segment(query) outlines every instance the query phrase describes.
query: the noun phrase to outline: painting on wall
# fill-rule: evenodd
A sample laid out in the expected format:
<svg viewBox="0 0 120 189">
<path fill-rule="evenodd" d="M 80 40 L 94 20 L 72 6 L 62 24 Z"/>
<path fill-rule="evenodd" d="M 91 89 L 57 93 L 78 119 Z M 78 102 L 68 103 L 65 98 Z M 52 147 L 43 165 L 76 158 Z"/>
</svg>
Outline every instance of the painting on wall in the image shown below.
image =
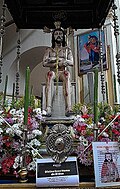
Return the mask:
<svg viewBox="0 0 120 189">
<path fill-rule="evenodd" d="M 103 57 L 102 64 L 103 70 L 106 70 L 107 68 L 106 55 L 105 40 L 105 36 L 104 31 L 94 30 L 91 31 L 86 33 L 84 33 L 79 35 L 78 38 L 78 50 L 79 64 L 78 68 L 79 72 L 78 74 L 80 75 L 83 74 L 87 74 L 85 73 L 93 71 L 93 69 L 98 68 L 99 72 L 101 70 L 100 57 L 100 36 L 101 34 L 102 50 L 102 55 L 103 53 L 102 59 Z"/>
</svg>

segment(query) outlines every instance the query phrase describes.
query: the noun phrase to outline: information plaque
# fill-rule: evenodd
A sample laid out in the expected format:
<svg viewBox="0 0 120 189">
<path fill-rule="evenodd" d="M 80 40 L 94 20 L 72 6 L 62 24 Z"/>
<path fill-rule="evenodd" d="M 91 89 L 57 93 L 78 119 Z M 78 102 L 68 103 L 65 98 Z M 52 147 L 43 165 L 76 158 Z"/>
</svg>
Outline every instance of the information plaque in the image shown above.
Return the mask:
<svg viewBox="0 0 120 189">
<path fill-rule="evenodd" d="M 96 187 L 114 187 L 119 188 L 120 184 L 120 151 L 118 142 L 94 142 L 92 143 L 93 147 L 94 164 L 95 174 L 95 179 Z"/>
<path fill-rule="evenodd" d="M 61 186 L 79 186 L 79 176 L 78 172 L 77 161 L 76 157 L 69 157 L 66 161 L 60 164 L 56 163 L 50 158 L 41 159 L 37 159 L 36 164 L 36 186 L 39 187 L 44 187 Z"/>
</svg>

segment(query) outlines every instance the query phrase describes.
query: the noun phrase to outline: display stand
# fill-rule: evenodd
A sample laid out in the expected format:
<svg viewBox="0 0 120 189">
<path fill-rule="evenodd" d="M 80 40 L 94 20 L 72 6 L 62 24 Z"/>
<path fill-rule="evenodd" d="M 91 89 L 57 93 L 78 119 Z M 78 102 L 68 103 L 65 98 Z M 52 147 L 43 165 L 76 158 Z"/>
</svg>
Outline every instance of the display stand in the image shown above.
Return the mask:
<svg viewBox="0 0 120 189">
<path fill-rule="evenodd" d="M 12 189 L 10 188 L 19 189 L 37 189 L 36 184 L 34 183 L 29 183 L 21 184 L 15 183 L 17 184 L 1 184 L 0 187 L 2 189 Z M 96 189 L 94 182 L 81 182 L 79 185 L 79 187 L 66 187 L 62 186 L 64 187 L 59 187 L 59 189 L 63 189 L 61 188 L 68 189 Z M 108 187 L 102 188 L 103 189 L 110 189 L 115 188 L 119 189 L 120 187 L 116 186 L 118 187 Z M 45 189 L 55 189 L 55 187 L 51 188 L 53 187 L 48 187 Z M 99 189 L 102 189 L 101 188 L 96 188 Z M 57 186 L 56 189 L 58 189 Z"/>
</svg>

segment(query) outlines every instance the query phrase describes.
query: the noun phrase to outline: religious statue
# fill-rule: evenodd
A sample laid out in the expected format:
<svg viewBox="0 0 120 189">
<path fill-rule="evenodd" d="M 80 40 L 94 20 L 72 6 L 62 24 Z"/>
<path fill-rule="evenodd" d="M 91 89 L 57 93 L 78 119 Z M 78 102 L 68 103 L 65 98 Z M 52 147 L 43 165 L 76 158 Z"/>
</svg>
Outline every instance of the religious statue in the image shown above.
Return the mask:
<svg viewBox="0 0 120 189">
<path fill-rule="evenodd" d="M 72 114 L 71 103 L 71 93 L 70 88 L 71 84 L 70 79 L 70 73 L 67 69 L 66 70 L 67 66 L 73 66 L 73 56 L 70 47 L 66 46 L 65 39 L 65 34 L 64 32 L 58 24 L 55 30 L 53 31 L 52 36 L 52 47 L 49 47 L 47 48 L 43 58 L 43 66 L 45 67 L 49 67 L 50 69 L 50 71 L 48 71 L 46 79 L 46 106 L 47 116 L 51 116 L 52 112 L 52 102 L 54 94 L 54 81 L 56 81 L 58 86 L 58 81 L 62 81 L 63 83 L 63 92 L 65 100 L 65 114 L 66 116 L 70 116 Z M 57 91 L 57 87 L 56 85 L 56 89 Z"/>
</svg>

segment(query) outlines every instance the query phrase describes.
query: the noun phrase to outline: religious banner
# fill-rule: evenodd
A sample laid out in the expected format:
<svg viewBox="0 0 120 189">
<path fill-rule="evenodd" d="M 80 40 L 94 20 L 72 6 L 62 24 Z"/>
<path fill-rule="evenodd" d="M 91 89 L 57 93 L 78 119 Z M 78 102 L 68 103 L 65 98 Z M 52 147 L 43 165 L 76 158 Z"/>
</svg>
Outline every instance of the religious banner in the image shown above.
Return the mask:
<svg viewBox="0 0 120 189">
<path fill-rule="evenodd" d="M 84 33 L 79 35 L 78 38 L 78 59 L 79 57 L 78 73 L 79 75 L 86 74 L 88 72 L 94 71 L 93 70 L 94 68 L 98 68 L 99 71 L 101 67 L 100 62 L 100 42 L 102 42 L 102 58 L 103 66 L 102 64 L 103 70 L 106 70 L 107 68 L 106 55 L 105 40 L 105 36 L 104 31 L 94 30 L 91 31 L 86 33 Z M 100 36 L 101 34 L 101 38 L 100 40 Z"/>
<path fill-rule="evenodd" d="M 95 175 L 95 179 L 96 187 L 100 187 L 115 186 L 120 186 L 120 151 L 119 146 L 117 142 L 107 142 L 109 143 L 103 142 L 94 142 L 92 143 L 93 147 L 94 165 Z"/>
</svg>

